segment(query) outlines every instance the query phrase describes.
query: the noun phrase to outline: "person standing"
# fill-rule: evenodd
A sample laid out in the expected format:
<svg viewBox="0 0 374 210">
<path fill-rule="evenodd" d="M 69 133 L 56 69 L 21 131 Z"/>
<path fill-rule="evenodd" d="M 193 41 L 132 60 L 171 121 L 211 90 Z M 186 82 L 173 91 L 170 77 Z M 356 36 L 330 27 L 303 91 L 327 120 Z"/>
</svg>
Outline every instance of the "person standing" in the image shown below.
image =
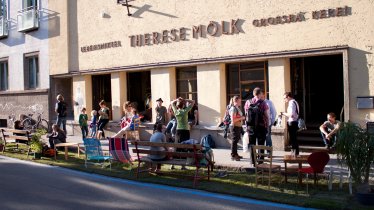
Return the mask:
<svg viewBox="0 0 374 210">
<path fill-rule="evenodd" d="M 270 123 L 268 125 L 265 143 L 266 146 L 270 146 L 271 148 L 272 144 L 271 131 L 272 127 L 274 124 L 276 120 L 277 116 L 276 110 L 274 105 L 272 101 L 268 99 L 265 98 L 265 95 L 262 90 L 261 99 L 265 101 L 265 102 L 269 108 L 270 113 L 268 122 Z"/>
<path fill-rule="evenodd" d="M 260 88 L 256 87 L 253 91 L 254 98 L 246 101 L 245 108 L 247 119 L 246 123 L 247 125 L 247 130 L 249 133 L 249 140 L 250 138 L 249 144 L 251 150 L 253 145 L 264 145 L 267 133 L 267 129 L 269 126 L 270 113 L 269 108 L 265 101 L 263 100 L 264 96 L 263 92 Z M 254 157 L 252 152 L 251 157 L 252 163 L 254 163 Z"/>
<path fill-rule="evenodd" d="M 88 135 L 88 122 L 87 124 L 88 119 L 88 115 L 86 113 L 86 108 L 83 107 L 81 110 L 81 114 L 79 116 L 79 123 L 82 133 L 82 139 L 85 139 Z"/>
<path fill-rule="evenodd" d="M 98 112 L 100 116 L 99 115 L 98 130 L 98 139 L 105 138 L 104 128 L 107 124 L 109 121 L 109 109 L 106 105 L 106 102 L 103 100 L 101 100 L 99 104 L 101 108 Z"/>
<path fill-rule="evenodd" d="M 67 105 L 64 100 L 64 97 L 60 94 L 58 95 L 57 96 L 57 102 L 55 106 L 55 111 L 57 115 L 57 120 L 56 124 L 61 127 L 61 123 L 62 125 L 63 130 L 65 133 L 66 136 L 66 123 L 67 109 Z"/>
<path fill-rule="evenodd" d="M 292 93 L 290 92 L 285 92 L 283 96 L 285 102 L 288 102 L 288 105 L 287 112 L 281 112 L 281 115 L 283 115 L 287 117 L 287 126 L 289 137 L 290 142 L 292 146 L 292 151 L 290 152 L 294 155 L 299 155 L 299 145 L 297 139 L 298 124 L 299 112 L 299 106 L 297 102 L 293 97 Z"/>
<path fill-rule="evenodd" d="M 194 100 L 190 100 L 184 99 L 180 97 L 181 98 L 176 99 L 171 102 L 172 108 L 175 115 L 177 121 L 176 136 L 176 142 L 180 143 L 182 142 L 190 139 L 190 131 L 188 123 L 188 113 L 192 108 L 195 103 L 195 101 Z M 188 103 L 187 107 L 184 103 Z"/>
<path fill-rule="evenodd" d="M 156 124 L 154 130 L 158 129 L 156 127 L 157 123 L 158 124 L 166 125 L 167 115 L 167 110 L 165 106 L 162 106 L 163 100 L 160 98 L 156 100 L 157 105 L 155 109 L 156 113 Z"/>
<path fill-rule="evenodd" d="M 240 108 L 241 100 L 238 96 L 233 96 L 231 100 L 231 106 L 229 111 L 231 120 L 231 122 L 230 126 L 232 139 L 231 150 L 231 159 L 239 162 L 242 157 L 238 155 L 238 151 L 237 147 L 238 143 L 241 138 L 242 130 L 242 122 L 245 118 Z"/>
<path fill-rule="evenodd" d="M 96 110 L 92 110 L 91 113 L 91 119 L 90 128 L 91 136 L 92 138 L 96 137 L 97 125 L 97 112 Z"/>
</svg>

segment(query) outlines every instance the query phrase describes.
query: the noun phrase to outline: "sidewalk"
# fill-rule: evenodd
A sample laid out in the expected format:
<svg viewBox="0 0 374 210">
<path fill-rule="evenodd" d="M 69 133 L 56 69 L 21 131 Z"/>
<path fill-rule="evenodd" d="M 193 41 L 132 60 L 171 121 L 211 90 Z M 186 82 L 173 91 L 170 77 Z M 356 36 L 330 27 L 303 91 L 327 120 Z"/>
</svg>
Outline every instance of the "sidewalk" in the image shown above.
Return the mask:
<svg viewBox="0 0 374 210">
<path fill-rule="evenodd" d="M 214 155 L 215 167 L 226 170 L 237 171 L 244 171 L 253 168 L 253 167 L 250 163 L 249 153 L 243 153 L 241 147 L 239 147 L 239 155 L 243 156 L 243 160 L 242 158 L 241 161 L 235 161 L 231 160 L 231 155 L 230 157 L 231 149 L 229 148 L 217 148 L 213 149 Z M 329 170 L 334 170 L 334 174 L 339 174 L 341 170 L 345 179 L 348 174 L 348 170 L 345 168 L 342 169 L 338 163 L 336 154 L 330 154 L 330 160 L 328 164 L 325 169 L 327 173 L 331 171 Z M 273 161 L 274 163 L 282 166 L 282 169 L 284 169 L 284 165 L 283 158 L 285 154 L 290 154 L 290 152 L 282 151 L 274 151 L 273 154 L 274 158 Z M 68 134 L 67 139 L 68 142 L 72 142 L 83 143 L 81 136 L 73 135 Z M 105 142 L 105 140 L 102 140 L 102 145 L 105 150 L 108 145 Z M 131 156 L 136 158 L 136 155 L 132 153 L 132 149 L 130 150 Z M 300 155 L 307 155 L 311 153 L 304 153 L 304 152 Z M 308 164 L 304 164 L 303 166 L 308 166 Z M 129 145 L 130 149 L 133 145 Z"/>
</svg>

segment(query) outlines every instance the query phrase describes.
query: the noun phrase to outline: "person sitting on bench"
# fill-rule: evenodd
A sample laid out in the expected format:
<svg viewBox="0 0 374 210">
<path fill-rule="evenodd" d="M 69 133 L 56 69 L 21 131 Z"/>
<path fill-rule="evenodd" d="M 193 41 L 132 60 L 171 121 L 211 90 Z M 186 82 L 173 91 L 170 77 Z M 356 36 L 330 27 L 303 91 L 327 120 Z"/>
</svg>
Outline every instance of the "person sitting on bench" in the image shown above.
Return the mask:
<svg viewBox="0 0 374 210">
<path fill-rule="evenodd" d="M 53 131 L 52 134 L 48 135 L 50 146 L 50 148 L 54 148 L 54 145 L 60 143 L 66 143 L 66 136 L 63 130 L 61 130 L 59 126 L 57 124 L 53 124 L 52 127 Z"/>
<path fill-rule="evenodd" d="M 150 142 L 165 143 L 166 143 L 166 137 L 162 132 L 163 124 L 161 123 L 156 123 L 156 129 L 155 133 L 151 136 L 150 141 Z M 165 160 L 167 159 L 166 155 L 161 155 L 152 154 L 148 155 L 148 157 L 153 160 L 159 161 L 160 160 Z M 169 150 L 165 147 L 153 147 L 153 145 L 150 149 L 150 150 L 155 151 L 166 151 Z M 156 172 L 161 169 L 161 164 L 157 164 L 156 171 Z"/>
<path fill-rule="evenodd" d="M 335 147 L 336 141 L 337 141 L 336 137 L 336 133 L 338 132 L 340 125 L 340 121 L 336 120 L 336 116 L 333 112 L 329 112 L 327 116 L 327 121 L 324 122 L 320 127 L 321 134 L 326 147 L 328 149 Z"/>
</svg>

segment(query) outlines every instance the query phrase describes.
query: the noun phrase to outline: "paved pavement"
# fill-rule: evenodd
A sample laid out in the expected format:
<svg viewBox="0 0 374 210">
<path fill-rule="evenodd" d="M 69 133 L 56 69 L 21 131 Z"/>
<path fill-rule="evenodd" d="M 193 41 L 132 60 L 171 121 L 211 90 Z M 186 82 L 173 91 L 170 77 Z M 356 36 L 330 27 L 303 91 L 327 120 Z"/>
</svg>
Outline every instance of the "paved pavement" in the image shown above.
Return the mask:
<svg viewBox="0 0 374 210">
<path fill-rule="evenodd" d="M 0 193 L 0 197 L 1 209 L 39 209 L 109 209 L 218 209 L 256 209 L 260 210 L 265 209 L 270 209 L 274 210 L 283 209 L 305 209 L 298 207 L 231 196 L 200 191 L 131 181 L 80 172 L 53 166 L 39 164 L 0 156 L 0 166 L 1 170 L 0 177 L 1 182 Z"/>
</svg>

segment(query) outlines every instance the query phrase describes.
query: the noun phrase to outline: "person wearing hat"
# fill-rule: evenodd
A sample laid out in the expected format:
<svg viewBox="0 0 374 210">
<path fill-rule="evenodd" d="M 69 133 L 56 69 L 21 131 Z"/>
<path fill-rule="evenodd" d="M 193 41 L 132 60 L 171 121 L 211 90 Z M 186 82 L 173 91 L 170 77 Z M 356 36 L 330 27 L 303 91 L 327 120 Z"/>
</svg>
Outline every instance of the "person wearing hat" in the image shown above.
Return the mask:
<svg viewBox="0 0 374 210">
<path fill-rule="evenodd" d="M 157 105 L 155 109 L 156 113 L 156 124 L 159 124 L 166 125 L 166 123 L 167 117 L 166 119 L 167 114 L 167 110 L 165 106 L 162 106 L 163 100 L 160 98 L 156 100 Z"/>
</svg>

